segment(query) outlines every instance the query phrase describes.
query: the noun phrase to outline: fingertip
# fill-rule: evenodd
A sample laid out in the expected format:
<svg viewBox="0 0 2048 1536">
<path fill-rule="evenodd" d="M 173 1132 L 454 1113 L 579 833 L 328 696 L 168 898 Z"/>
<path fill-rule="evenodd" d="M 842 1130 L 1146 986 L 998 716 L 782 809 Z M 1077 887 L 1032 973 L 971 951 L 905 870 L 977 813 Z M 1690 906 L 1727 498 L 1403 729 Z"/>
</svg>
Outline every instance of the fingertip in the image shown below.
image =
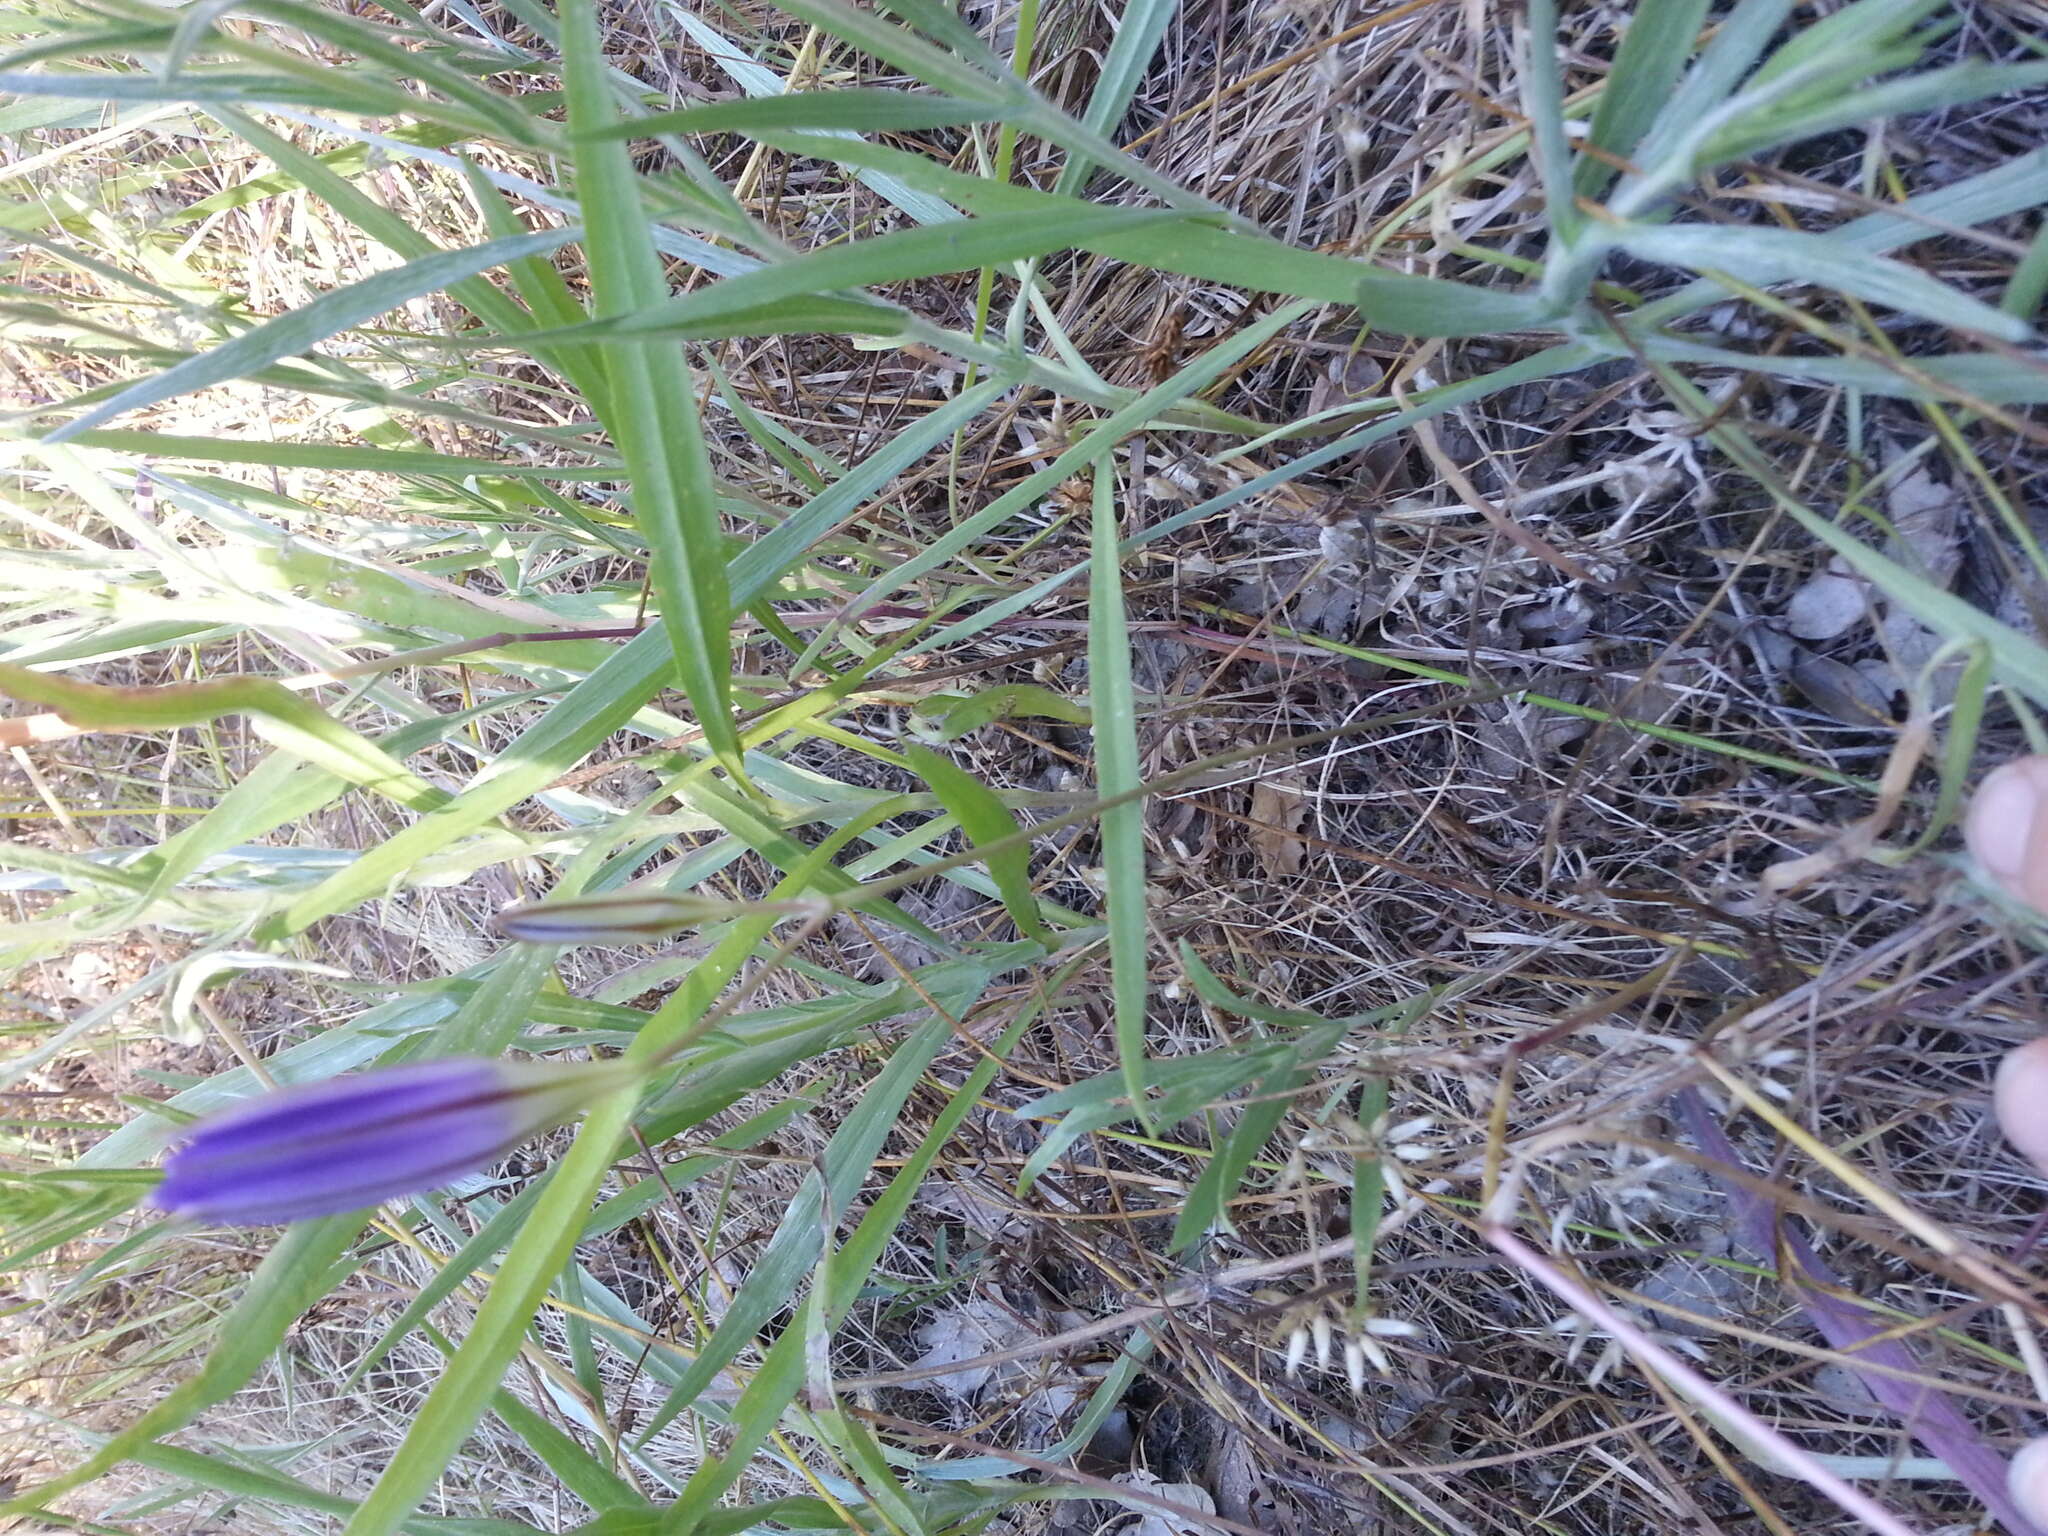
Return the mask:
<svg viewBox="0 0 2048 1536">
<path fill-rule="evenodd" d="M 2048 1175 L 2048 1036 L 2025 1044 L 2009 1053 L 1999 1067 L 1994 1086 L 1993 1100 L 1995 1117 L 2007 1140 L 2041 1172 Z M 2044 1463 L 2041 1473 L 2044 1487 L 2048 1487 L 2048 1463 Z"/>
</svg>

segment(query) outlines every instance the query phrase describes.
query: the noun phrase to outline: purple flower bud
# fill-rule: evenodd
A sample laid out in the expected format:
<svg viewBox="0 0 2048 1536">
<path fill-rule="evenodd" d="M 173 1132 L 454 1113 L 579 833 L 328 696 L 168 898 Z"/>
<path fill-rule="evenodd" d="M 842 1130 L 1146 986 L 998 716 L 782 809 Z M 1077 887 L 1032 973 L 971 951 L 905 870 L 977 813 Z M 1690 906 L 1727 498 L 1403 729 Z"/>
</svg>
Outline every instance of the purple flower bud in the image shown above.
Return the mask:
<svg viewBox="0 0 2048 1536">
<path fill-rule="evenodd" d="M 628 1080 L 618 1064 L 534 1064 L 476 1058 L 449 1058 L 351 1075 L 266 1093 L 199 1122 L 188 1141 L 170 1156 L 152 1202 L 171 1214 L 224 1224 L 272 1224 L 350 1211 L 435 1187 L 496 1160 L 521 1140 L 571 1118 L 587 1101 Z"/>
</svg>

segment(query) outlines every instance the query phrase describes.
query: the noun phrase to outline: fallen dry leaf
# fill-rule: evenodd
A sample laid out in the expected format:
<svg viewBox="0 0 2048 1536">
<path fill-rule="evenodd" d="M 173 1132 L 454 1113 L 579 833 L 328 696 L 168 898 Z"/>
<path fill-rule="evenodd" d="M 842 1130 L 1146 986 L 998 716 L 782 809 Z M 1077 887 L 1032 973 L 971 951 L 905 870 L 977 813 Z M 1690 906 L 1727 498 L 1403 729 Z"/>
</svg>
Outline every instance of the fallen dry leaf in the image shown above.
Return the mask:
<svg viewBox="0 0 2048 1536">
<path fill-rule="evenodd" d="M 1308 813 L 1307 791 L 1296 775 L 1277 775 L 1258 781 L 1253 787 L 1249 816 L 1255 824 L 1248 833 L 1254 849 L 1269 873 L 1280 877 L 1297 875 L 1302 867 L 1306 849 L 1297 836 Z"/>
</svg>

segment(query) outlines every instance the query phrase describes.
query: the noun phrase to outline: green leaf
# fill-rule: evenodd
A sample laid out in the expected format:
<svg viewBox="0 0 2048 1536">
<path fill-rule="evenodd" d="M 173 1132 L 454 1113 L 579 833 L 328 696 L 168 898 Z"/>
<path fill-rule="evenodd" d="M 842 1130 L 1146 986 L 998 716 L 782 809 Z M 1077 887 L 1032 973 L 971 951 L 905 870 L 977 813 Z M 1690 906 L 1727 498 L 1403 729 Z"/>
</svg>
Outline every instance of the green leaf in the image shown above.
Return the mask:
<svg viewBox="0 0 2048 1536">
<path fill-rule="evenodd" d="M 976 101 L 874 88 L 852 88 L 827 91 L 797 92 L 711 103 L 629 119 L 599 128 L 589 136 L 594 139 L 641 139 L 669 133 L 746 133 L 760 129 L 903 131 L 990 121 L 1002 116 L 1003 107 Z"/>
<path fill-rule="evenodd" d="M 171 212 L 163 218 L 161 228 L 179 228 L 204 221 L 218 214 L 300 189 L 306 185 L 290 173 L 281 169 L 252 175 L 219 192 Z M 389 136 L 400 141 L 431 148 L 443 148 L 462 141 L 463 135 L 452 129 L 429 124 L 393 124 L 388 130 Z M 355 143 L 313 157 L 319 164 L 338 175 L 363 173 L 373 162 L 374 152 L 367 144 Z"/>
<path fill-rule="evenodd" d="M 367 445 L 234 440 L 123 429 L 99 429 L 78 433 L 73 439 L 74 446 L 147 455 L 154 459 L 215 463 L 241 463 L 276 467 L 364 471 L 424 477 L 457 478 L 541 479 L 583 483 L 616 482 L 625 476 L 622 466 L 542 466 Z"/>
<path fill-rule="evenodd" d="M 708 745 L 734 779 L 744 783 L 747 777 L 730 705 L 730 607 L 717 490 L 699 418 L 696 386 L 679 347 L 659 341 L 625 344 L 610 358 L 612 431 L 631 473 L 636 517 L 653 553 L 652 573 L 676 670 Z M 574 154 L 596 312 L 601 316 L 637 313 L 662 304 L 669 287 L 642 208 L 639 185 L 624 144 L 588 138 L 615 120 L 595 13 L 588 0 L 567 0 L 562 10 L 564 66 L 572 132 L 585 136 Z"/>
<path fill-rule="evenodd" d="M 938 695 L 919 700 L 913 707 L 913 713 L 936 724 L 940 739 L 951 742 L 1001 719 L 1022 718 L 1048 719 L 1084 726 L 1093 721 L 1089 709 L 1056 692 L 1036 684 L 1014 683 L 993 685 L 966 696 Z"/>
<path fill-rule="evenodd" d="M 644 1502 L 633 1486 L 569 1435 L 506 1389 L 493 1394 L 490 1411 L 518 1435 L 568 1492 L 593 1508 L 627 1507 Z"/>
<path fill-rule="evenodd" d="M 1252 1101 L 1240 1111 L 1237 1125 L 1215 1145 L 1214 1152 L 1187 1195 L 1168 1243 L 1169 1251 L 1179 1252 L 1216 1229 L 1231 1230 L 1226 1206 L 1237 1193 L 1251 1167 L 1273 1137 L 1292 1105 L 1291 1095 L 1306 1086 L 1314 1076 L 1310 1066 L 1294 1060 L 1275 1069 L 1252 1085 Z M 1342 1037 L 1342 1024 L 1319 1033 L 1313 1055 L 1326 1055 Z"/>
<path fill-rule="evenodd" d="M 1749 82 L 1752 87 L 1765 85 L 1799 71 L 1841 69 L 1855 80 L 1876 73 L 1871 61 L 1885 55 L 1918 21 L 1949 4 L 1951 0 L 1855 0 L 1830 14 L 1822 15 L 1794 31 L 1756 71 Z"/>
<path fill-rule="evenodd" d="M 2048 147 L 2017 156 L 1976 176 L 1910 198 L 1896 208 L 1867 213 L 1827 232 L 1826 239 L 1840 250 L 1883 254 L 1929 238 L 1940 224 L 1967 225 L 1995 219 L 2039 204 L 2048 173 Z M 1632 314 L 1626 324 L 1636 335 L 1724 299 L 1726 288 L 1702 278 Z"/>
<path fill-rule="evenodd" d="M 0 693 L 51 709 L 68 723 L 85 730 L 129 732 L 175 729 L 205 723 L 229 714 L 245 714 L 256 731 L 279 747 L 334 774 L 418 810 L 432 811 L 448 803 L 447 794 L 421 781 L 388 754 L 276 680 L 257 677 L 222 677 L 189 684 L 136 688 L 85 683 L 0 662 Z"/>
<path fill-rule="evenodd" d="M 919 1077 L 952 1037 L 944 1016 L 932 1018 L 904 1040 L 837 1131 L 796 1196 L 711 1335 L 642 1434 L 643 1443 L 689 1405 L 799 1291 L 815 1265 L 825 1239 L 821 1224 L 826 1208 L 842 1212 L 851 1204 Z M 693 1487 L 720 1477 L 720 1463 L 711 1460 L 692 1480 Z M 745 1468 L 738 1459 L 728 1459 L 723 1472 L 727 1482 Z M 736 1406 L 731 1434 L 746 1433 Z M 779 1402 L 770 1409 L 769 1425 L 782 1410 Z M 795 1383 L 802 1380 L 800 1351 Z M 757 1384 L 766 1376 L 765 1368 L 754 1377 Z"/>
<path fill-rule="evenodd" d="M 1661 104 L 1652 127 L 1639 144 L 1638 161 L 1648 179 L 1661 180 L 1655 173 L 1723 107 L 1791 13 L 1795 0 L 1740 0 L 1717 27 L 1695 66 Z"/>
<path fill-rule="evenodd" d="M 1375 327 L 1418 336 L 1469 336 L 1509 330 L 1556 328 L 1553 317 L 1537 295 L 1483 288 L 1444 279 L 1389 271 L 1367 263 L 1300 249 L 1275 240 L 1220 227 L 1196 217 L 1155 215 L 1157 221 L 1117 233 L 1096 233 L 1080 245 L 1114 259 L 1246 288 L 1359 306 Z M 1078 206 L 1073 199 L 956 172 L 922 156 L 862 142 L 790 133 L 764 136 L 764 141 L 792 151 L 882 170 L 981 215 L 1037 213 L 1047 219 L 1070 216 Z"/>
<path fill-rule="evenodd" d="M 416 1415 L 406 1437 L 344 1529 L 344 1536 L 388 1536 L 400 1528 L 453 1458 L 496 1393 L 534 1313 L 572 1251 L 595 1193 L 611 1166 L 615 1146 L 630 1122 L 638 1087 L 616 1092 L 593 1108 L 500 1265 L 472 1327 Z"/>
<path fill-rule="evenodd" d="M 2048 294 L 2048 221 L 2044 221 L 2037 229 L 2024 257 L 2015 269 L 2001 300 L 2001 309 L 2030 324 L 2041 307 L 2044 294 Z"/>
<path fill-rule="evenodd" d="M 1521 75 L 1521 89 L 1530 126 L 1533 159 L 1543 186 L 1550 240 L 1567 246 L 1574 240 L 1583 221 L 1575 203 L 1571 171 L 1571 155 L 1564 116 L 1563 89 L 1558 69 L 1556 0 L 1530 0 Z"/>
<path fill-rule="evenodd" d="M 896 1233 L 937 1158 L 993 1080 L 1002 1060 L 1038 1014 L 1037 1002 L 1023 1008 L 987 1054 L 952 1094 L 911 1156 L 864 1215 L 846 1244 L 817 1270 L 812 1301 L 820 1325 L 828 1331 L 840 1326 Z M 747 1455 L 766 1438 L 805 1382 L 805 1329 L 800 1325 L 784 1329 L 734 1407 L 723 1456 L 707 1460 L 689 1482 L 664 1521 L 665 1534 L 706 1530 L 717 1500 L 745 1470 Z M 861 1104 L 856 1117 L 894 1117 L 920 1074 L 951 1032 L 943 1013 L 900 1046 Z M 826 1169 L 849 1166 L 856 1176 L 865 1169 L 836 1161 L 844 1125 L 820 1165 Z M 858 1146 L 880 1145 L 873 1126 L 863 1132 Z M 1049 996 L 1059 995 L 1065 976 L 1046 989 Z M 834 1190 L 834 1209 L 843 1209 L 845 1196 Z M 780 1243 L 789 1226 L 786 1221 L 773 1241 Z M 818 1233 L 808 1234 L 816 1252 Z"/>
<path fill-rule="evenodd" d="M 584 754 L 631 719 L 662 684 L 669 669 L 664 661 L 669 643 L 657 623 L 620 648 L 519 737 L 447 805 L 402 830 L 295 901 L 272 926 L 280 935 L 299 931 L 322 918 L 347 909 L 382 892 L 411 867 L 545 787 Z"/>
<path fill-rule="evenodd" d="M 61 97 L 96 102 L 229 103 L 255 105 L 294 105 L 332 111 L 402 114 L 421 105 L 418 99 L 355 71 L 336 70 L 332 82 L 318 84 L 292 80 L 272 74 L 228 71 L 186 72 L 168 81 L 154 73 L 0 71 L 0 95 Z"/>
<path fill-rule="evenodd" d="M 2048 82 L 2048 59 L 2025 63 L 2003 64 L 1969 61 L 1890 80 L 1859 90 L 1827 92 L 1816 101 L 1797 109 L 1764 110 L 1738 118 L 1712 135 L 1701 148 L 1693 170 L 1700 171 L 1798 140 L 1813 138 L 1882 118 L 1936 110 L 2020 91 L 2031 91 Z"/>
<path fill-rule="evenodd" d="M 1586 146 L 1626 160 L 1670 98 L 1704 22 L 1711 0 L 1639 0 L 1629 17 L 1591 125 Z M 1580 195 L 1597 199 L 1620 172 L 1588 153 L 1581 156 L 1575 172 L 1575 188 Z"/>
<path fill-rule="evenodd" d="M 96 1228 L 140 1201 L 161 1177 L 153 1170 L 92 1170 L 67 1168 L 28 1174 L 0 1170 L 0 1272 L 18 1270 L 42 1254 Z"/>
<path fill-rule="evenodd" d="M 1180 8 L 1176 0 L 1126 0 L 1118 16 L 1111 44 L 1102 57 L 1101 67 L 1081 122 L 1093 134 L 1108 138 L 1122 121 L 1137 90 L 1151 69 L 1166 29 Z M 1096 162 L 1083 152 L 1071 153 L 1053 189 L 1062 196 L 1081 190 Z"/>
<path fill-rule="evenodd" d="M 879 0 L 878 8 L 895 16 L 993 77 L 1001 77 L 1004 62 L 955 8 L 954 0 Z"/>
<path fill-rule="evenodd" d="M 1918 400 L 1951 400 L 1970 405 L 2032 404 L 2048 402 L 2048 371 L 2032 364 L 2025 355 L 1953 354 L 1912 357 L 1898 367 L 1885 360 L 1824 356 L 1776 355 L 1710 346 L 1665 334 L 1643 339 L 1628 354 L 1661 362 L 1688 362 L 1857 389 L 1876 396 Z"/>
<path fill-rule="evenodd" d="M 983 845 L 1017 834 L 1021 830 L 1014 816 L 990 789 L 950 760 L 914 743 L 905 745 L 904 752 L 913 769 L 934 789 L 974 844 Z M 989 872 L 1013 921 L 1023 933 L 1050 947 L 1057 942 L 1043 919 L 1032 883 L 1028 847 L 1013 846 L 987 856 Z"/>
<path fill-rule="evenodd" d="M 2023 321 L 1942 283 L 1907 264 L 1876 255 L 1846 252 L 1824 236 L 1789 230 L 1684 223 L 1675 225 L 1629 225 L 1613 233 L 1614 244 L 1641 259 L 1695 270 L 1720 269 L 1757 286 L 1788 282 L 1815 283 L 1942 324 L 1983 332 L 2009 342 L 2025 342 L 2033 332 Z"/>
<path fill-rule="evenodd" d="M 139 1448 L 132 1459 L 135 1463 L 200 1488 L 331 1515 L 346 1516 L 356 1508 L 355 1500 L 321 1491 L 266 1464 L 250 1452 L 219 1451 L 210 1455 L 180 1447 L 157 1444 Z M 410 1536 L 538 1536 L 537 1528 L 510 1520 L 415 1517 L 405 1528 Z"/>
<path fill-rule="evenodd" d="M 1094 468 L 1089 611 L 1089 678 L 1094 717 L 1095 765 L 1098 792 L 1105 798 L 1130 795 L 1142 787 L 1136 732 L 1137 710 L 1132 682 L 1113 468 L 1106 458 Z M 1127 1094 L 1142 1123 L 1152 1129 L 1152 1109 L 1145 1097 L 1143 1070 L 1147 1050 L 1148 966 L 1149 933 L 1143 801 L 1134 799 L 1103 810 L 1100 827 L 1102 864 L 1107 892 L 1114 1031 Z"/>
<path fill-rule="evenodd" d="M 233 7 L 234 0 L 195 0 L 180 15 L 170 44 L 164 53 L 159 72 L 167 79 L 180 73 L 199 46 L 212 38 L 215 22 Z"/>
<path fill-rule="evenodd" d="M 1000 89 L 1010 94 L 1014 87 L 968 62 L 965 58 L 841 0 L 789 0 L 780 8 L 913 76 L 931 88 L 962 99 L 979 100 Z M 975 49 L 977 55 L 986 55 L 986 49 Z"/>
<path fill-rule="evenodd" d="M 474 75 L 494 71 L 507 62 L 501 54 L 450 47 L 445 37 L 436 47 L 407 46 L 408 39 L 395 35 L 393 30 L 329 5 L 291 0 L 241 0 L 244 9 L 273 18 L 360 57 L 399 80 L 415 79 L 468 108 L 488 137 L 491 131 L 515 145 L 547 144 L 551 136 L 550 127 L 515 94 L 492 89 Z M 450 120 L 467 115 L 408 91 L 410 111 L 394 116 Z M 282 69 L 304 69 L 318 78 L 318 64 L 274 50 L 268 55 Z M 452 60 L 460 60 L 474 67 L 458 68 Z"/>
<path fill-rule="evenodd" d="M 1186 216 L 1168 211 L 1068 204 L 1054 213 L 1038 212 L 953 221 L 828 247 L 710 285 L 688 295 L 659 302 L 618 318 L 603 320 L 567 333 L 575 338 L 666 335 L 681 324 L 835 291 L 938 275 L 1074 248 L 1092 248 L 1104 234 L 1183 220 Z"/>
<path fill-rule="evenodd" d="M 1016 384 L 1012 377 L 997 376 L 967 391 L 877 444 L 871 454 L 771 530 L 742 549 L 731 563 L 731 578 L 735 603 L 747 604 L 766 591 L 779 575 L 880 489 L 982 413 Z"/>
</svg>

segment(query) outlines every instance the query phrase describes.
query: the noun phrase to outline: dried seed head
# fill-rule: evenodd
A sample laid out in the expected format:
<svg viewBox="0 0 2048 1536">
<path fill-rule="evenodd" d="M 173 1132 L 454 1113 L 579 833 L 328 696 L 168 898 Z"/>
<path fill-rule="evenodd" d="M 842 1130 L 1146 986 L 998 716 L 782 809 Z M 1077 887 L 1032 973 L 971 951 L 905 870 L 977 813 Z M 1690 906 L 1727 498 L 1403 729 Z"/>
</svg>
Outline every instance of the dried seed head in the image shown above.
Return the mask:
<svg viewBox="0 0 2048 1536">
<path fill-rule="evenodd" d="M 1294 1377 L 1305 1360 L 1309 1343 L 1309 1331 L 1304 1327 L 1297 1326 L 1290 1332 L 1287 1342 L 1285 1371 L 1290 1378 Z"/>
<path fill-rule="evenodd" d="M 1363 1346 L 1356 1337 L 1345 1340 L 1344 1359 L 1347 1379 L 1354 1393 L 1362 1393 L 1365 1387 L 1366 1373 L 1366 1354 Z"/>
</svg>

